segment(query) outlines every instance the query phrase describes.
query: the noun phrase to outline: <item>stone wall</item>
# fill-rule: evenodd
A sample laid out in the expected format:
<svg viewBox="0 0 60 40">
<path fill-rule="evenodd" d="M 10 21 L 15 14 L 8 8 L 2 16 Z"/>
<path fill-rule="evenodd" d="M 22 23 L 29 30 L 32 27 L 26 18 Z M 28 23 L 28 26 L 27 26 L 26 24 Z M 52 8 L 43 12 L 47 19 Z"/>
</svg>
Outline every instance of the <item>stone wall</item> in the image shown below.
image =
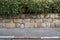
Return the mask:
<svg viewBox="0 0 60 40">
<path fill-rule="evenodd" d="M 60 16 L 57 14 L 49 14 L 45 15 L 45 14 L 38 15 L 34 15 L 26 14 L 28 15 L 23 14 L 23 16 L 22 14 L 20 18 L 8 19 L 6 19 L 0 18 L 0 28 L 60 28 Z"/>
</svg>

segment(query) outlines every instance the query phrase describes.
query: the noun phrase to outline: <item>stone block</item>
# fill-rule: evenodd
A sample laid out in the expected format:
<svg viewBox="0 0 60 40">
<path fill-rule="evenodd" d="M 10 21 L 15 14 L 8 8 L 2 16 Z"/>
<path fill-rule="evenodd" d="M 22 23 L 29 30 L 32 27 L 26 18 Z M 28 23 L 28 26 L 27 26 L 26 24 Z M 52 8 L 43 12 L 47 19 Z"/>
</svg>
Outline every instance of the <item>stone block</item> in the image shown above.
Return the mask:
<svg viewBox="0 0 60 40">
<path fill-rule="evenodd" d="M 59 13 L 55 14 L 55 18 L 59 18 L 59 14 L 57 14 Z"/>
<path fill-rule="evenodd" d="M 14 19 L 14 23 L 23 23 L 23 19 Z"/>
<path fill-rule="evenodd" d="M 55 14 L 50 14 L 50 18 L 55 18 Z"/>
<path fill-rule="evenodd" d="M 50 14 L 48 14 L 44 17 L 46 18 L 50 18 Z"/>
<path fill-rule="evenodd" d="M 0 28 L 3 28 L 3 23 L 0 23 Z"/>
<path fill-rule="evenodd" d="M 38 27 L 37 23 L 34 23 L 34 28 L 38 28 Z"/>
<path fill-rule="evenodd" d="M 31 23 L 35 23 L 35 19 L 31 19 L 30 23 L 31 21 Z"/>
<path fill-rule="evenodd" d="M 15 23 L 5 23 L 5 27 L 8 28 L 15 28 L 16 27 Z"/>
<path fill-rule="evenodd" d="M 43 22 L 43 19 L 35 19 L 36 24 L 37 23 L 39 23 Z"/>
<path fill-rule="evenodd" d="M 26 26 L 24 24 L 18 23 L 16 24 L 17 28 L 24 28 Z"/>
<path fill-rule="evenodd" d="M 37 23 L 37 28 L 43 28 L 42 25 L 42 23 Z"/>
<path fill-rule="evenodd" d="M 23 14 L 21 15 L 20 15 L 22 19 L 25 19 L 27 17 L 25 16 L 27 15 Z"/>
<path fill-rule="evenodd" d="M 25 23 L 25 28 L 32 28 L 36 25 L 34 23 Z"/>
<path fill-rule="evenodd" d="M 20 24 L 20 28 L 25 28 L 25 24 Z"/>
<path fill-rule="evenodd" d="M 49 22 L 50 24 L 52 21 L 52 19 L 43 19 L 44 24 L 45 23 Z"/>
<path fill-rule="evenodd" d="M 60 28 L 60 23 L 55 23 L 55 28 Z"/>
<path fill-rule="evenodd" d="M 3 19 L 3 23 L 8 23 L 13 22 L 13 19 Z"/>
<path fill-rule="evenodd" d="M 41 14 L 40 17 L 43 18 L 44 18 L 44 14 Z"/>
<path fill-rule="evenodd" d="M 28 14 L 24 15 L 27 17 L 24 18 L 29 19 L 29 18 L 32 19 L 36 19 L 37 17 L 37 15 L 35 14 L 31 15 L 33 14 Z"/>
<path fill-rule="evenodd" d="M 55 23 L 50 23 L 50 28 L 55 28 Z"/>
<path fill-rule="evenodd" d="M 50 28 L 50 23 L 43 23 L 41 24 L 43 28 Z"/>
<path fill-rule="evenodd" d="M 25 19 L 24 18 L 23 23 L 30 23 L 31 19 Z"/>
<path fill-rule="evenodd" d="M 36 15 L 32 15 L 33 20 L 34 19 L 38 17 Z"/>
<path fill-rule="evenodd" d="M 40 15 L 37 15 L 37 18 L 40 19 L 41 18 Z"/>
<path fill-rule="evenodd" d="M 6 23 L 2 23 L 4 29 L 6 27 L 5 24 Z"/>
<path fill-rule="evenodd" d="M 16 27 L 16 28 L 20 28 L 20 23 L 15 23 Z"/>
<path fill-rule="evenodd" d="M 53 23 L 60 23 L 60 19 L 53 19 Z"/>
</svg>

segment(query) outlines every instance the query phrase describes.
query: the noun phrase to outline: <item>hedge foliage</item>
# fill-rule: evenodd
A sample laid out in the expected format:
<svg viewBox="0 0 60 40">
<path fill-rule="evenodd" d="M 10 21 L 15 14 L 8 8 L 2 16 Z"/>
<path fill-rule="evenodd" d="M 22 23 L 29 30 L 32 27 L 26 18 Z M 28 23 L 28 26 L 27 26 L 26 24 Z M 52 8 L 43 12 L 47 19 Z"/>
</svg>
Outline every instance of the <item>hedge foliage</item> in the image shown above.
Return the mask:
<svg viewBox="0 0 60 40">
<path fill-rule="evenodd" d="M 50 2 L 46 0 L 44 1 L 45 0 L 41 1 L 39 1 L 35 0 L 37 1 L 31 0 L 0 0 L 0 16 L 9 16 L 7 17 L 12 16 L 10 17 L 16 16 L 22 14 L 27 14 L 25 13 L 29 14 L 33 14 L 46 13 L 60 13 L 60 0 L 56 1 L 57 0 L 53 0 L 53 2 Z"/>
</svg>

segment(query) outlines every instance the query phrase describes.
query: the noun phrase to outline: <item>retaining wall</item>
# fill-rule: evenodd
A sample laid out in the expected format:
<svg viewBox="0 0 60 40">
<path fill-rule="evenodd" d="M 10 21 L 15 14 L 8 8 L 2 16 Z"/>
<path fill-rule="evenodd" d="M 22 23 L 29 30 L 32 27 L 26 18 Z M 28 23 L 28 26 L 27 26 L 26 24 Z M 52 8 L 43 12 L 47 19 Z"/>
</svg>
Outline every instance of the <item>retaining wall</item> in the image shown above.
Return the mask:
<svg viewBox="0 0 60 40">
<path fill-rule="evenodd" d="M 21 18 L 8 19 L 0 18 L 0 28 L 60 28 L 60 18 L 59 14 L 46 14 L 48 15 L 44 14 L 39 14 L 35 15 L 29 14 L 25 15 L 27 14 L 24 14 L 19 17 Z"/>
</svg>

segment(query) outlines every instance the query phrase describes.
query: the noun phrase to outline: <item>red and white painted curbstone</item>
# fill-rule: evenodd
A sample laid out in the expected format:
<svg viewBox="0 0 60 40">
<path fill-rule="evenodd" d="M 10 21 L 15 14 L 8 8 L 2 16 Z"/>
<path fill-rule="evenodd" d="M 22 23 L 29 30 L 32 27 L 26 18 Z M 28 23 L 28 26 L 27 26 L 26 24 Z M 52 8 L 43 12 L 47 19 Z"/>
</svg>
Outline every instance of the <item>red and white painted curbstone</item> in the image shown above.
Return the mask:
<svg viewBox="0 0 60 40">
<path fill-rule="evenodd" d="M 16 39 L 21 38 L 19 39 L 24 38 L 37 38 L 43 39 L 47 38 L 45 39 L 54 38 L 60 38 L 59 36 L 55 36 L 49 37 L 44 37 L 32 36 L 0 36 L 0 38 L 8 38 L 6 39 L 11 38 L 18 38 Z"/>
</svg>

